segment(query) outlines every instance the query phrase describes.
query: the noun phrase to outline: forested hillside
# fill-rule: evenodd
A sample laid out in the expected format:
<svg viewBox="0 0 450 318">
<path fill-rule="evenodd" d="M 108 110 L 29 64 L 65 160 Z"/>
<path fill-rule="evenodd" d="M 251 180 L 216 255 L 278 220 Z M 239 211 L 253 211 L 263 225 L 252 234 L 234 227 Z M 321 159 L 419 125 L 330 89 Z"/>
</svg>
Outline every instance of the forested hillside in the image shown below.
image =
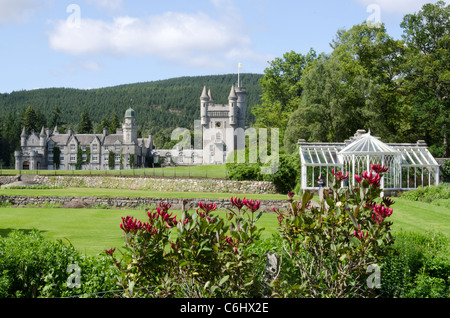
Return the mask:
<svg viewBox="0 0 450 318">
<path fill-rule="evenodd" d="M 23 126 L 40 131 L 43 125 L 52 129 L 56 122 L 61 131 L 71 127 L 75 132 L 79 132 L 83 110 L 87 110 L 88 116 L 92 123 L 93 131 L 99 131 L 105 123 L 111 123 L 115 114 L 121 123 L 126 109 L 131 105 L 136 110 L 139 132 L 142 136 L 154 135 L 161 148 L 170 138 L 170 134 L 174 128 L 179 127 L 193 129 L 194 120 L 200 119 L 200 96 L 204 86 L 210 88 L 215 102 L 219 104 L 228 103 L 227 99 L 232 85 L 237 85 L 237 74 L 191 77 L 184 77 L 158 81 L 128 84 L 112 87 L 86 90 L 67 88 L 51 88 L 28 91 L 19 91 L 6 94 L 0 94 L 1 144 L 1 159 L 4 165 L 10 165 L 12 152 L 17 149 L 20 135 Z M 240 74 L 241 85 L 247 89 L 247 124 L 254 123 L 254 116 L 251 111 L 252 106 L 259 104 L 262 91 L 258 84 L 263 74 Z M 25 113 L 30 106 L 34 110 L 33 119 L 29 124 L 24 122 Z"/>
</svg>

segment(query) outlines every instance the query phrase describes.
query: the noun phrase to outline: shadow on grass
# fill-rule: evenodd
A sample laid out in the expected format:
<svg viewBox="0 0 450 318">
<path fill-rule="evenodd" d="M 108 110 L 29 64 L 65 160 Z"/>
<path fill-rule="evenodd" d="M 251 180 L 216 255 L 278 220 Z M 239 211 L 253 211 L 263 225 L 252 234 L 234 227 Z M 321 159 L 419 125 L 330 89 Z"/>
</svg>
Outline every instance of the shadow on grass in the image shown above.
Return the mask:
<svg viewBox="0 0 450 318">
<path fill-rule="evenodd" d="M 21 232 L 25 234 L 29 234 L 34 231 L 38 231 L 39 233 L 43 233 L 48 231 L 44 231 L 35 229 L 14 229 L 8 228 L 6 229 L 0 229 L 0 237 L 8 237 L 11 232 L 17 231 Z"/>
</svg>

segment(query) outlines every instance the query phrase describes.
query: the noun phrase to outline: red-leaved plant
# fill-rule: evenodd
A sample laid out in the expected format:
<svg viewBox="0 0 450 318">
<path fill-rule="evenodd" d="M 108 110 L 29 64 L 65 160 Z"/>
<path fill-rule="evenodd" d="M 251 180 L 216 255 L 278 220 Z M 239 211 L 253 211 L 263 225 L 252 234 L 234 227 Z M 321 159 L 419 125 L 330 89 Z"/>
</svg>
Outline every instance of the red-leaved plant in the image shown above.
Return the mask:
<svg viewBox="0 0 450 318">
<path fill-rule="evenodd" d="M 324 202 L 312 204 L 313 194 L 307 190 L 303 195 L 301 201 L 288 200 L 289 207 L 285 212 L 274 208 L 274 212 L 278 215 L 280 234 L 286 242 L 286 255 L 298 268 L 298 280 L 294 288 L 281 281 L 277 282 L 274 287 L 281 294 L 292 296 L 292 294 L 313 297 L 366 297 L 374 294 L 373 285 L 366 283 L 369 276 L 367 272 L 370 265 L 380 264 L 383 258 L 390 254 L 393 241 L 390 231 L 392 223 L 387 220 L 394 211 L 390 207 L 394 202 L 389 198 L 381 198 L 380 180 L 388 168 L 377 165 L 372 165 L 371 170 L 355 176 L 358 187 L 353 188 L 341 187 L 341 181 L 349 178 L 349 174 L 341 171 L 332 171 L 335 178 L 329 191 L 325 191 Z"/>
<path fill-rule="evenodd" d="M 127 291 L 123 296 L 138 297 L 256 297 L 261 295 L 261 287 L 254 269 L 265 259 L 257 255 L 250 253 L 247 247 L 258 239 L 262 230 L 257 228 L 255 224 L 260 215 L 254 216 L 260 206 L 260 201 L 236 198 L 230 198 L 234 208 L 229 209 L 224 218 L 212 214 L 217 208 L 217 204 L 211 203 L 199 202 L 198 207 L 193 213 L 183 208 L 181 218 L 170 212 L 171 204 L 160 202 L 158 207 L 147 212 L 148 222 L 142 222 L 130 216 L 122 218 L 120 227 L 124 232 L 125 240 L 123 256 L 118 258 L 115 249 L 105 251 L 120 270 L 119 285 Z"/>
</svg>

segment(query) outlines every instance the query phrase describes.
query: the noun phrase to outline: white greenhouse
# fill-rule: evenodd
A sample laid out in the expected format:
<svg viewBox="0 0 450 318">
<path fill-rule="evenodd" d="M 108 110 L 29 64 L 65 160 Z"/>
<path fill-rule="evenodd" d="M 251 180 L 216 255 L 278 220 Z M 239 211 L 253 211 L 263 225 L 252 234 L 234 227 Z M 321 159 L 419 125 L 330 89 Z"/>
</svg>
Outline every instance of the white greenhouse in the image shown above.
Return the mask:
<svg viewBox="0 0 450 318">
<path fill-rule="evenodd" d="M 301 162 L 301 190 L 318 189 L 318 177 L 322 176 L 325 188 L 330 186 L 333 179 L 332 170 L 338 171 L 349 172 L 348 182 L 354 187 L 356 182 L 354 176 L 370 170 L 370 165 L 379 164 L 390 167 L 381 180 L 381 188 L 385 190 L 405 190 L 414 189 L 420 186 L 439 185 L 439 165 L 430 153 L 425 142 L 419 140 L 416 144 L 390 143 L 384 143 L 377 137 L 371 135 L 370 131 L 358 130 L 354 136 L 342 143 L 318 143 L 299 140 L 299 147 Z"/>
</svg>

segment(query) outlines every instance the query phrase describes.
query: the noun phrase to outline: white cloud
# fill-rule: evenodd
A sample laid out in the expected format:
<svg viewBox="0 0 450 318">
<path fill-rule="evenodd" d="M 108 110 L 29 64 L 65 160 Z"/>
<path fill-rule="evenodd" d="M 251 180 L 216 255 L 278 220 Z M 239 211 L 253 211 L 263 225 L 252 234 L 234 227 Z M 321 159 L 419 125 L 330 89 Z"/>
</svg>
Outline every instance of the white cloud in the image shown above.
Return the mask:
<svg viewBox="0 0 450 318">
<path fill-rule="evenodd" d="M 73 55 L 142 56 L 150 56 L 157 57 L 184 65 L 197 67 L 204 66 L 211 68 L 219 68 L 225 63 L 230 63 L 226 59 L 238 56 L 242 59 L 247 57 L 267 62 L 266 57 L 262 57 L 252 51 L 252 41 L 246 30 L 244 21 L 230 1 L 212 0 L 220 16 L 217 20 L 202 12 L 193 14 L 170 12 L 145 18 L 140 18 L 125 16 L 117 17 L 110 21 L 87 19 L 81 18 L 80 23 L 76 26 L 68 21 L 57 21 L 48 35 L 50 47 L 54 50 Z"/>
<path fill-rule="evenodd" d="M 418 11 L 427 3 L 434 3 L 438 0 L 355 0 L 359 3 L 366 6 L 373 5 L 379 5 L 382 12 L 391 13 L 405 14 L 409 14 L 414 13 Z"/>
</svg>

